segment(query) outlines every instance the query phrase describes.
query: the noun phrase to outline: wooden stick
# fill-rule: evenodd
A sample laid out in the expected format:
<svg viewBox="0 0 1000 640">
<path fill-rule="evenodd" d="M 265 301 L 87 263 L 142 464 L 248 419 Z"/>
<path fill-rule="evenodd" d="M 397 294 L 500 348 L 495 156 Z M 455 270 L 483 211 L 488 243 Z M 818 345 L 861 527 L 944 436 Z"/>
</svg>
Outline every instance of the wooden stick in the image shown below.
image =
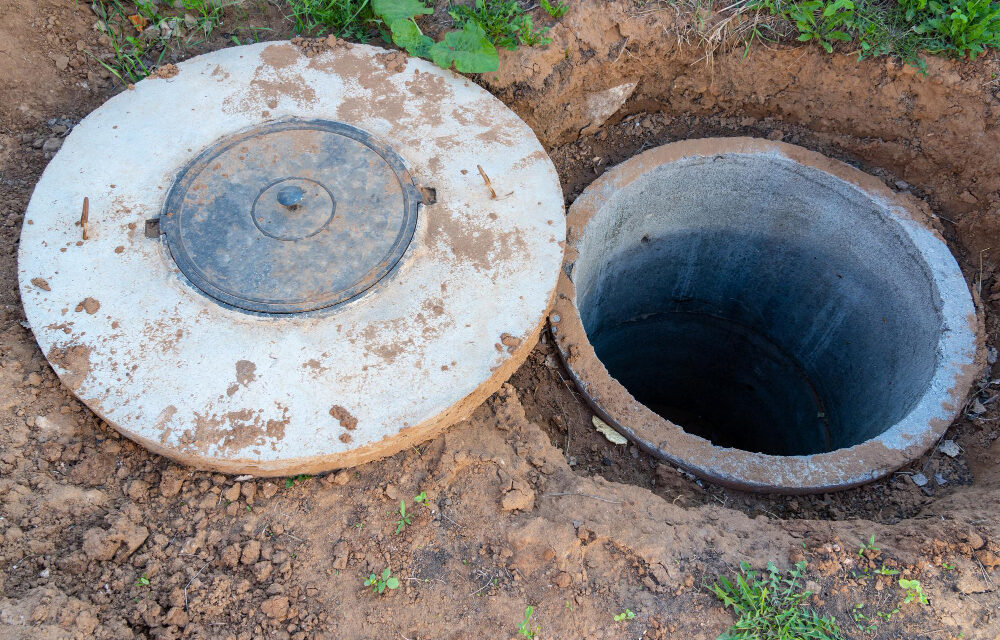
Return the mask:
<svg viewBox="0 0 1000 640">
<path fill-rule="evenodd" d="M 88 231 L 89 207 L 89 197 L 84 197 L 82 212 L 80 219 L 80 225 L 82 229 L 82 240 L 88 240 Z"/>
<path fill-rule="evenodd" d="M 490 179 L 485 172 L 481 165 L 476 165 L 486 185 L 489 190 L 491 195 L 491 199 L 497 199 L 497 195 L 491 183 Z"/>
</svg>

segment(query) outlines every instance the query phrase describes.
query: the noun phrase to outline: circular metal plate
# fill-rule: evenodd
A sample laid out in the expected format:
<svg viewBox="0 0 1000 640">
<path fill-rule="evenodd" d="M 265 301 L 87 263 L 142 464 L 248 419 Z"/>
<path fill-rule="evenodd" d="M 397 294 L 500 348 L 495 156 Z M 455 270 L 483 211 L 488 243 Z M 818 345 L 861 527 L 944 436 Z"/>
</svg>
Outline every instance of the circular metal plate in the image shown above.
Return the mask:
<svg viewBox="0 0 1000 640">
<path fill-rule="evenodd" d="M 119 94 L 76 125 L 40 180 L 26 212 L 19 247 L 19 277 L 24 311 L 44 354 L 65 385 L 109 424 L 146 447 L 180 462 L 233 473 L 283 475 L 336 469 L 389 455 L 438 433 L 469 414 L 505 381 L 531 352 L 555 290 L 565 236 L 563 195 L 554 167 L 530 128 L 481 86 L 424 60 L 407 59 L 404 69 L 388 68 L 380 60 L 383 49 L 354 44 L 307 56 L 291 43 L 267 43 L 228 48 L 178 63 L 179 73 L 170 79 L 150 78 Z M 377 210 L 386 224 L 369 250 L 354 252 L 318 239 L 345 219 L 351 201 L 323 161 L 296 168 L 293 156 L 271 159 L 287 168 L 273 172 L 244 170 L 268 158 L 263 152 L 241 160 L 242 147 L 260 149 L 270 135 L 253 137 L 279 123 L 342 122 L 373 137 L 359 140 L 339 131 L 336 142 L 370 165 L 377 183 L 391 192 Z M 242 181 L 246 175 L 258 176 L 235 191 L 215 188 L 214 193 L 240 193 L 239 207 L 219 203 L 192 209 L 179 234 L 195 265 L 214 273 L 212 284 L 244 298 L 298 305 L 305 298 L 322 305 L 349 294 L 349 285 L 397 251 L 403 252 L 393 268 L 362 295 L 307 314 L 248 311 L 193 287 L 167 241 L 149 237 L 180 174 L 220 141 L 251 134 L 252 140 L 230 147 L 232 172 L 210 166 L 185 175 Z M 250 254 L 243 243 L 254 246 L 311 247 L 290 264 L 283 281 L 302 285 L 291 293 L 253 279 L 254 262 L 273 260 L 276 252 Z M 406 176 L 382 152 L 391 146 L 415 182 L 437 194 L 422 203 L 409 244 L 399 248 L 391 239 L 411 221 L 404 214 Z M 241 216 L 238 225 L 205 225 L 206 243 L 194 242 L 186 234 L 199 211 Z M 89 221 L 85 240 L 78 225 L 84 198 L 89 198 Z M 184 199 L 213 194 L 193 180 Z M 327 260 L 342 280 L 319 279 Z M 307 134 L 334 144 L 326 127 Z M 480 173 L 479 165 L 497 191 L 494 197 Z M 233 240 L 223 237 L 231 227 L 242 230 Z"/>
<path fill-rule="evenodd" d="M 403 255 L 415 228 L 419 195 L 399 155 L 365 132 L 348 124 L 318 120 L 271 123 L 227 138 L 211 146 L 182 171 L 168 196 L 159 222 L 177 266 L 197 288 L 218 301 L 249 311 L 268 313 L 295 313 L 330 307 L 365 292 L 389 272 Z"/>
</svg>

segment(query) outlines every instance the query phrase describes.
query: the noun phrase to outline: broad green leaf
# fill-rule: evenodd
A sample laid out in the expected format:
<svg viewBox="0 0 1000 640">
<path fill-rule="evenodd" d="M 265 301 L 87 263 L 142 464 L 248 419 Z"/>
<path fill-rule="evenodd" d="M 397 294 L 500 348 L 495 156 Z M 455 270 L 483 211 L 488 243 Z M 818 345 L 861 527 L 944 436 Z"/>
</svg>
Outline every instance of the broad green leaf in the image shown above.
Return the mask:
<svg viewBox="0 0 1000 640">
<path fill-rule="evenodd" d="M 481 73 L 495 71 L 499 68 L 499 63 L 496 48 L 487 38 L 482 28 L 472 23 L 467 23 L 463 31 L 451 31 L 446 34 L 444 40 L 434 44 L 430 49 L 430 56 L 434 63 L 445 69 L 450 69 L 453 63 L 458 72 L 469 73 Z"/>
<path fill-rule="evenodd" d="M 419 57 L 426 57 L 431 47 L 434 43 L 431 38 L 421 33 L 417 25 L 410 19 L 402 19 L 394 21 L 390 24 L 391 36 L 394 44 L 403 48 L 411 55 Z"/>
<path fill-rule="evenodd" d="M 399 580 L 395 577 L 390 577 L 386 582 L 386 586 L 390 589 L 397 589 L 399 586 Z"/>
<path fill-rule="evenodd" d="M 372 0 L 372 10 L 389 25 L 398 20 L 410 19 L 417 15 L 433 14 L 433 9 L 426 6 L 422 0 Z"/>
</svg>

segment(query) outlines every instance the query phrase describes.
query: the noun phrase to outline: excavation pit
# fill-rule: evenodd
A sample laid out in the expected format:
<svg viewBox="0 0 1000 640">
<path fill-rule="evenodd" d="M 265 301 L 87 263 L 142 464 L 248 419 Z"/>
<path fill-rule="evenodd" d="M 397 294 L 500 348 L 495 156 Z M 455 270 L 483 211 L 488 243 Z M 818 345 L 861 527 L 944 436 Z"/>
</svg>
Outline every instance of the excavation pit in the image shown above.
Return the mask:
<svg viewBox="0 0 1000 640">
<path fill-rule="evenodd" d="M 671 144 L 642 154 L 608 172 L 581 195 L 569 213 L 570 240 L 558 304 L 551 318 L 558 345 L 574 378 L 601 417 L 653 453 L 709 479 L 740 489 L 803 492 L 846 488 L 883 476 L 926 451 L 943 433 L 962 404 L 976 366 L 979 332 L 969 288 L 948 248 L 916 201 L 892 192 L 868 175 L 798 147 L 748 139 L 722 139 Z"/>
</svg>

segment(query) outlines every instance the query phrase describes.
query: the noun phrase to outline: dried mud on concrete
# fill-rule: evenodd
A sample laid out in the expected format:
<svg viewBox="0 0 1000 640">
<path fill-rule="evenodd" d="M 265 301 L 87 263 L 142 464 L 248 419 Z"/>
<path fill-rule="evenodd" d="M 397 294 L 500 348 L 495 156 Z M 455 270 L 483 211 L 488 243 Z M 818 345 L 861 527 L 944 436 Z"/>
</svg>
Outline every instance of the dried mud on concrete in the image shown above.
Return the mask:
<svg viewBox="0 0 1000 640">
<path fill-rule="evenodd" d="M 628 446 L 613 446 L 593 431 L 587 407 L 568 384 L 547 338 L 505 387 L 467 419 L 434 440 L 385 460 L 321 477 L 280 480 L 244 480 L 177 467 L 117 435 L 63 389 L 34 342 L 17 298 L 16 252 L 21 216 L 40 173 L 72 124 L 116 91 L 82 51 L 98 47 L 86 3 L 13 0 L 0 13 L 0 249 L 0 638 L 513 638 L 529 604 L 543 638 L 714 638 L 734 620 L 703 587 L 744 560 L 759 566 L 807 561 L 813 607 L 837 618 L 847 638 L 1000 638 L 1000 471 L 996 371 L 987 371 L 981 391 L 946 437 L 960 446 L 957 457 L 936 450 L 885 481 L 839 494 L 792 498 L 744 495 L 700 483 Z M 642 12 L 638 3 L 586 1 L 554 29 L 551 48 L 505 54 L 501 73 L 480 80 L 520 113 L 550 147 L 569 203 L 600 172 L 644 148 L 673 140 L 712 135 L 753 135 L 795 143 L 859 165 L 894 187 L 923 196 L 948 222 L 945 229 L 968 279 L 980 284 L 990 346 L 996 348 L 996 307 L 1000 291 L 989 247 L 1000 247 L 997 139 L 1000 104 L 991 83 L 992 59 L 971 64 L 934 61 L 926 79 L 885 61 L 855 62 L 850 55 L 826 56 L 813 49 L 764 50 L 745 61 L 720 51 L 713 65 L 697 62 L 704 50 L 677 43 L 683 32 L 673 8 Z M 931 604 L 908 603 L 873 635 L 856 627 L 850 613 L 861 602 L 869 616 L 893 610 L 904 597 L 893 576 L 872 575 L 881 566 L 920 580 Z M 365 576 L 389 567 L 402 587 L 379 598 L 361 584 Z M 405 499 L 413 522 L 396 535 L 399 500 Z M 931 481 L 918 489 L 908 475 L 919 471 Z M 628 607 L 637 615 L 629 622 L 612 620 Z M 879 550 L 858 550 L 873 535 Z M 412 501 L 422 491 L 430 498 L 427 507 Z M 602 92 L 635 82 L 631 91 Z"/>
</svg>

